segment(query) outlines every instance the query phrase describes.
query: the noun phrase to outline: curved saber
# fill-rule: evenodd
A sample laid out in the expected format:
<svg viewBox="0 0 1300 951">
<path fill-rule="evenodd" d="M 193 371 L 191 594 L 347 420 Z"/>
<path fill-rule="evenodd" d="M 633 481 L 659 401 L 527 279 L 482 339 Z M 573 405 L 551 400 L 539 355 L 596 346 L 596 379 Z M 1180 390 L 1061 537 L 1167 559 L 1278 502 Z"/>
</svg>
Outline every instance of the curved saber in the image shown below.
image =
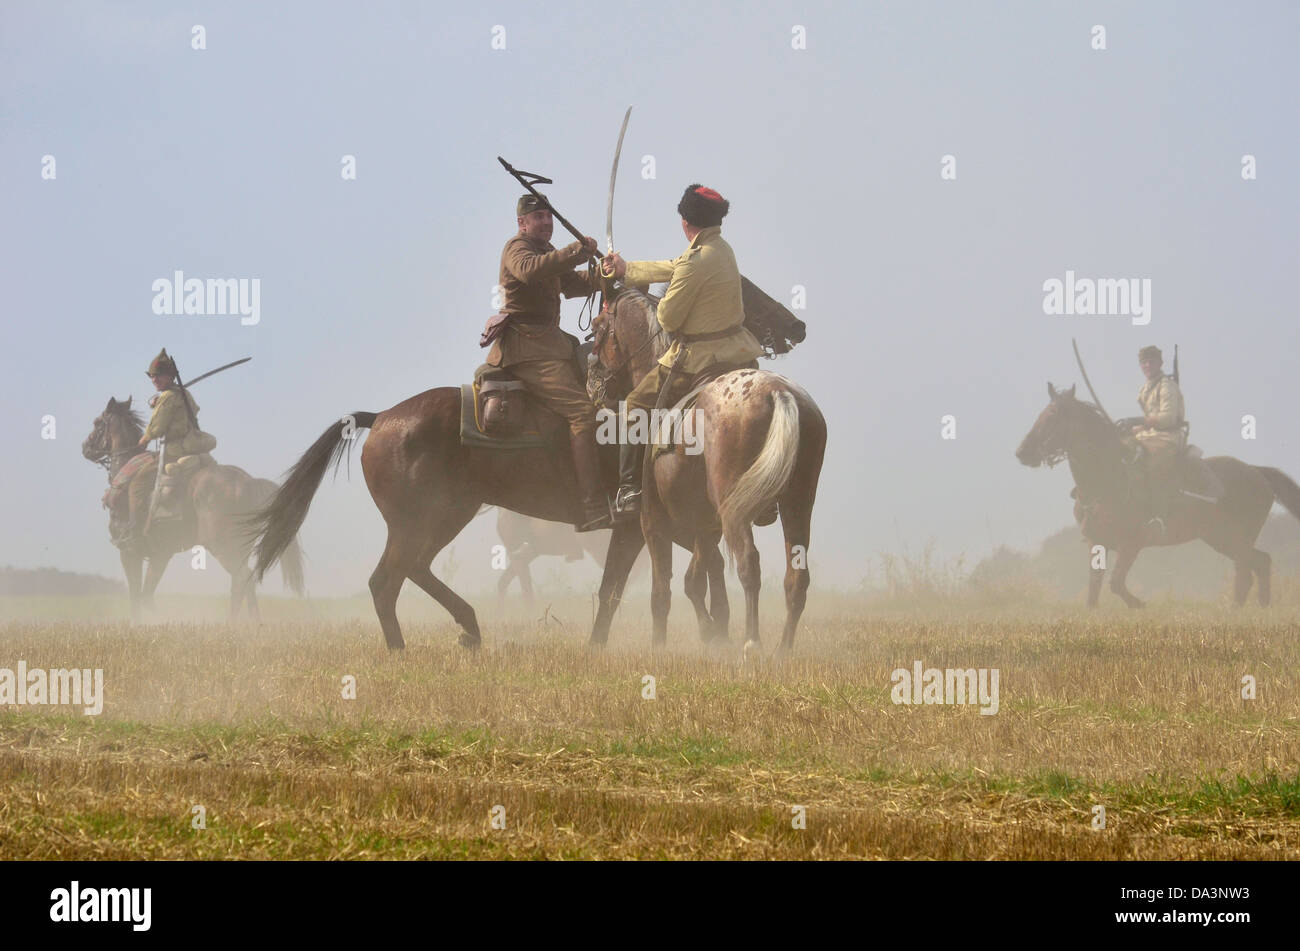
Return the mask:
<svg viewBox="0 0 1300 951">
<path fill-rule="evenodd" d="M 621 151 L 632 109 L 629 105 L 625 114 L 619 134 L 611 172 L 607 205 L 606 232 L 606 239 L 607 253 L 614 252 L 613 235 L 613 214 L 615 186 Z"/>
<path fill-rule="evenodd" d="M 1100 411 L 1107 421 L 1114 426 L 1114 422 L 1101 404 L 1099 399 L 1089 379 L 1083 364 L 1076 341 L 1072 337 L 1072 343 L 1077 362 L 1083 378 L 1094 401 Z"/>
</svg>

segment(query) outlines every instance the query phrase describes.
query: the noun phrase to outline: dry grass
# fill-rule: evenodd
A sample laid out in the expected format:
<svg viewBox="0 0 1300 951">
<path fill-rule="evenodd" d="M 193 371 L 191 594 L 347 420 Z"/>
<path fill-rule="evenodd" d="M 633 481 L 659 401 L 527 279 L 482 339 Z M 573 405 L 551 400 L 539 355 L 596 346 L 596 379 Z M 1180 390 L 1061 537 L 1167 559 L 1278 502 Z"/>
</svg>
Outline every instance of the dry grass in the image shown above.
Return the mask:
<svg viewBox="0 0 1300 951">
<path fill-rule="evenodd" d="M 828 597 L 803 626 L 793 661 L 744 666 L 735 654 L 703 654 L 679 600 L 667 652 L 651 653 L 640 604 L 625 606 L 611 650 L 592 654 L 583 645 L 584 603 L 561 605 L 567 626 L 538 620 L 493 622 L 478 655 L 456 648 L 449 623 L 407 624 L 408 651 L 389 656 L 372 621 L 275 622 L 258 629 L 172 622 L 134 629 L 119 623 L 16 621 L 0 626 L 0 667 L 103 667 L 107 699 L 99 718 L 54 707 L 10 707 L 0 714 L 0 858 L 266 857 L 867 858 L 1300 858 L 1299 627 L 1288 612 L 1181 611 L 1175 604 L 1132 614 L 882 614 Z M 982 717 L 976 707 L 896 706 L 890 702 L 890 672 L 916 660 L 933 667 L 995 667 L 1001 670 L 1001 711 Z M 1242 674 L 1258 678 L 1258 699 L 1240 699 Z M 791 829 L 791 805 L 807 807 L 807 830 Z M 1107 830 L 1091 830 L 1092 805 L 1106 805 Z M 507 829 L 489 829 L 488 811 L 504 805 Z M 193 804 L 207 807 L 207 829 L 190 828 Z M 340 697 L 344 674 L 357 677 L 358 699 Z M 641 699 L 644 674 L 656 677 L 658 700 Z"/>
</svg>

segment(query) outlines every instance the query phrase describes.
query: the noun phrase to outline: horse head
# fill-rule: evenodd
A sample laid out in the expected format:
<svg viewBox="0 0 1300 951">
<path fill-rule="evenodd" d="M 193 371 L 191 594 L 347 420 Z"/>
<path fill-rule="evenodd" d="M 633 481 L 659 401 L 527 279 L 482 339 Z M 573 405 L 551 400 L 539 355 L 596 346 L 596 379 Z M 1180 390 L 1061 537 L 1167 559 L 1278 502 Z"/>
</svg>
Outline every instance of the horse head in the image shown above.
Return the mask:
<svg viewBox="0 0 1300 951">
<path fill-rule="evenodd" d="M 123 402 L 110 397 L 104 411 L 95 418 L 91 432 L 82 442 L 82 455 L 88 460 L 97 464 L 110 465 L 114 457 L 121 456 L 136 448 L 143 425 L 139 414 L 131 408 L 132 396 Z"/>
<path fill-rule="evenodd" d="M 1060 462 L 1068 452 L 1075 421 L 1078 417 L 1077 410 L 1086 406 L 1075 398 L 1075 386 L 1059 391 L 1048 381 L 1049 403 L 1042 411 L 1016 451 L 1016 457 L 1024 466 L 1037 467 L 1045 463 L 1050 467 Z"/>
</svg>

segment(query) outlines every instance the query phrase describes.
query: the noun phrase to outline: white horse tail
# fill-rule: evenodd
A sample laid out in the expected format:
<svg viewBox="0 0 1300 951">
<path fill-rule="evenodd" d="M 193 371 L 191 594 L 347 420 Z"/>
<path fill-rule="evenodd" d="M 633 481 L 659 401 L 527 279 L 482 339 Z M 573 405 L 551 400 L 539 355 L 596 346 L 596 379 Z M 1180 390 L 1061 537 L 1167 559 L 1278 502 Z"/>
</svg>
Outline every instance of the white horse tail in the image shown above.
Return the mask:
<svg viewBox="0 0 1300 951">
<path fill-rule="evenodd" d="M 741 531 L 784 490 L 791 477 L 796 464 L 800 438 L 798 406 L 794 396 L 786 390 L 772 391 L 773 412 L 764 444 L 753 464 L 741 476 L 719 506 L 719 517 L 729 549 L 735 547 L 730 543 L 734 533 Z"/>
</svg>

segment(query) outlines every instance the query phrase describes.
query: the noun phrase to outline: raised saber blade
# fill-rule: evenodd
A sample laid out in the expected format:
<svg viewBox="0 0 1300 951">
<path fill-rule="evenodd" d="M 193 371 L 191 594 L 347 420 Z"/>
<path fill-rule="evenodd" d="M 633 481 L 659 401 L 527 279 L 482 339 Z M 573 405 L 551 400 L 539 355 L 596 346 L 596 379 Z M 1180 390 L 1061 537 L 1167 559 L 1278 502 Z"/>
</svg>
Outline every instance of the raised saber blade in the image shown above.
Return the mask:
<svg viewBox="0 0 1300 951">
<path fill-rule="evenodd" d="M 196 378 L 185 383 L 186 388 L 191 387 L 197 383 L 220 372 L 250 361 L 253 358 L 250 356 L 227 364 L 207 372 Z"/>
<path fill-rule="evenodd" d="M 625 114 L 619 134 L 611 172 L 607 206 L 606 233 L 607 254 L 614 251 L 613 236 L 613 213 L 616 177 L 624 139 L 631 113 L 633 107 L 629 106 Z"/>
<path fill-rule="evenodd" d="M 1113 425 L 1113 421 L 1102 405 L 1089 379 L 1083 364 L 1076 341 L 1072 337 L 1072 343 L 1077 362 L 1086 385 L 1095 403 L 1105 419 Z"/>
</svg>

